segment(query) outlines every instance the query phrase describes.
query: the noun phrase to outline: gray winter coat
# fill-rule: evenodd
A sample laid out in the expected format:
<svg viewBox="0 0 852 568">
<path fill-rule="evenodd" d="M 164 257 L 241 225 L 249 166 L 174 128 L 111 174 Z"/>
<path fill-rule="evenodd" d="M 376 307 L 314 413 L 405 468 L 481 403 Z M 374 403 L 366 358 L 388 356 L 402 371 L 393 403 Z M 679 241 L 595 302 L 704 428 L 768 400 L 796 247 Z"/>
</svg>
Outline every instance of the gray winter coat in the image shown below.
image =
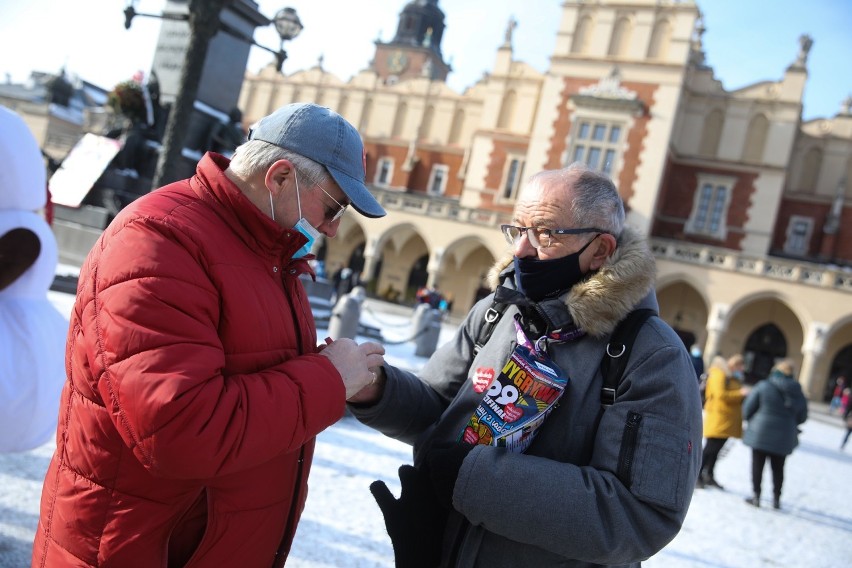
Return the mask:
<svg viewBox="0 0 852 568">
<path fill-rule="evenodd" d="M 800 385 L 792 376 L 785 375 L 776 370 L 771 373 L 770 377 L 756 385 L 743 402 L 743 415 L 748 424 L 742 441 L 752 448 L 775 455 L 789 455 L 798 444 L 798 426 L 807 420 L 807 402 Z"/>
<path fill-rule="evenodd" d="M 615 404 L 603 410 L 600 400 L 602 381 L 599 367 L 609 336 L 619 321 L 636 307 L 658 308 L 652 287 L 655 273 L 654 260 L 644 241 L 627 229 L 614 256 L 594 276 L 574 287 L 564 298 L 564 306 L 587 335 L 579 340 L 552 344 L 549 352 L 570 379 L 565 393 L 525 454 L 507 453 L 488 446 L 477 446 L 465 457 L 454 489 L 453 508 L 444 543 L 462 541 L 457 558 L 444 561 L 448 566 L 497 568 L 618 565 L 635 566 L 660 550 L 677 535 L 687 512 L 701 461 L 702 422 L 700 400 L 691 360 L 681 340 L 664 321 L 654 316 L 642 326 L 618 390 Z M 492 301 L 491 296 L 476 304 L 453 339 L 434 353 L 419 377 L 388 365 L 386 389 L 381 400 L 371 407 L 351 408 L 357 419 L 391 437 L 413 444 L 415 465 L 433 443 L 456 441 L 483 395 L 473 391 L 472 380 L 478 367 L 494 369 L 496 376 L 515 345 L 514 306 L 509 306 L 484 348 L 475 356 L 472 350 Z M 497 266 L 506 287 L 513 284 L 508 260 Z"/>
</svg>

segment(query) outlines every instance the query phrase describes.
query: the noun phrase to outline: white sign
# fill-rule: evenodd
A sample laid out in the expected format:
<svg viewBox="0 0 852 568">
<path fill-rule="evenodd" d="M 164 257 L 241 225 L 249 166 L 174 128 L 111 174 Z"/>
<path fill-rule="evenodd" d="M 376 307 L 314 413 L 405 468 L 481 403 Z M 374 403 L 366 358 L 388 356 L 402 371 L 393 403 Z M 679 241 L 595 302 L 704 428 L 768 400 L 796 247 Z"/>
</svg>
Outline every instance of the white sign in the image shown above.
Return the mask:
<svg viewBox="0 0 852 568">
<path fill-rule="evenodd" d="M 72 149 L 59 168 L 50 179 L 48 183 L 53 203 L 71 207 L 78 207 L 121 148 L 121 141 L 93 134 L 88 132 Z"/>
</svg>

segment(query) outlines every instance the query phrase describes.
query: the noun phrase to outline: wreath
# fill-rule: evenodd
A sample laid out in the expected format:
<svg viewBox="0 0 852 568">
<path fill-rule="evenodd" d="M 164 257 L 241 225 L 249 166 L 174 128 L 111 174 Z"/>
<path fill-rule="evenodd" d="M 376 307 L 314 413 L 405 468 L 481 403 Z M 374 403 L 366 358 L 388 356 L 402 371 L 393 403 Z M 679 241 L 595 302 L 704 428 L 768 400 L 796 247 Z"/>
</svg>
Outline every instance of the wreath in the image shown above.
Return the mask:
<svg viewBox="0 0 852 568">
<path fill-rule="evenodd" d="M 134 124 L 147 121 L 147 114 L 145 100 L 141 85 L 134 81 L 128 80 L 117 84 L 112 91 L 109 92 L 107 101 L 110 108 L 117 114 L 123 115 L 130 120 Z"/>
</svg>

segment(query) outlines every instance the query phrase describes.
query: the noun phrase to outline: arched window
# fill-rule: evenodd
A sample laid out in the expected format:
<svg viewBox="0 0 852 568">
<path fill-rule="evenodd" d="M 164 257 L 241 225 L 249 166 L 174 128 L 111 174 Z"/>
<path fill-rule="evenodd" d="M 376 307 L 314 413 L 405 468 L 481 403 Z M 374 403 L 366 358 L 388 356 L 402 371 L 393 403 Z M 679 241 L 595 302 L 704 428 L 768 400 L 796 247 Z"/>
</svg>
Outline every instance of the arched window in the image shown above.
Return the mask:
<svg viewBox="0 0 852 568">
<path fill-rule="evenodd" d="M 402 136 L 407 116 L 408 108 L 407 103 L 401 102 L 397 108 L 393 123 L 391 136 L 394 138 L 398 138 Z"/>
<path fill-rule="evenodd" d="M 432 127 L 434 119 L 435 111 L 434 105 L 429 105 L 426 109 L 423 117 L 421 127 L 420 138 L 425 141 L 430 139 L 432 134 Z"/>
<path fill-rule="evenodd" d="M 608 55 L 615 57 L 624 57 L 627 55 L 631 37 L 632 25 L 628 17 L 621 17 L 615 23 L 610 41 Z"/>
<path fill-rule="evenodd" d="M 671 38 L 671 25 L 668 20 L 664 19 L 657 22 L 654 27 L 651 38 L 647 55 L 648 59 L 664 59 L 666 58 Z"/>
<path fill-rule="evenodd" d="M 742 154 L 743 161 L 750 162 L 762 162 L 764 151 L 769 128 L 769 123 L 766 117 L 762 114 L 756 114 L 752 119 L 749 125 L 745 142 Z"/>
<path fill-rule="evenodd" d="M 708 114 L 705 118 L 702 133 L 702 137 L 699 149 L 699 154 L 703 156 L 715 156 L 717 153 L 722 130 L 724 123 L 724 115 L 721 110 L 715 109 Z"/>
<path fill-rule="evenodd" d="M 808 193 L 815 193 L 820 169 L 822 164 L 822 152 L 819 148 L 813 147 L 805 154 L 802 163 L 802 167 L 796 189 Z"/>
<path fill-rule="evenodd" d="M 465 114 L 463 110 L 459 109 L 455 112 L 451 128 L 448 143 L 451 144 L 459 144 L 460 141 L 465 118 Z"/>
<path fill-rule="evenodd" d="M 845 184 L 845 194 L 846 198 L 852 198 L 852 157 L 848 159 L 846 167 Z"/>
<path fill-rule="evenodd" d="M 515 90 L 510 90 L 504 95 L 499 116 L 498 119 L 497 128 L 504 129 L 509 129 L 511 126 L 517 96 Z"/>
<path fill-rule="evenodd" d="M 571 48 L 571 53 L 583 54 L 587 53 L 590 41 L 593 26 L 593 22 L 591 17 L 587 15 L 581 18 L 576 26 Z"/>
<path fill-rule="evenodd" d="M 371 97 L 366 99 L 360 121 L 358 129 L 362 135 L 366 134 L 368 129 L 371 117 L 372 108 L 373 104 L 373 100 Z"/>
</svg>

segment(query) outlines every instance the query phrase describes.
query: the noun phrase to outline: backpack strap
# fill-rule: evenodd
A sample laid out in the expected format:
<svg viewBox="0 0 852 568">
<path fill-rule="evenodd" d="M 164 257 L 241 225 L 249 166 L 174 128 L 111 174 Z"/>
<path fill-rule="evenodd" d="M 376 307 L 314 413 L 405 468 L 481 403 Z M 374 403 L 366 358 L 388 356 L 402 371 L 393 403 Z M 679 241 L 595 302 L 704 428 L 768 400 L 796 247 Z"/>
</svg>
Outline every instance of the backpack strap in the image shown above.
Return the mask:
<svg viewBox="0 0 852 568">
<path fill-rule="evenodd" d="M 484 318 L 485 324 L 481 330 L 474 345 L 473 352 L 475 357 L 489 340 L 496 326 L 506 309 L 508 304 L 498 302 L 495 300 L 486 312 Z"/>
<path fill-rule="evenodd" d="M 620 322 L 610 337 L 600 367 L 603 378 L 603 385 L 601 391 L 601 404 L 605 407 L 610 406 L 615 402 L 617 388 L 624 372 L 634 342 L 639 330 L 646 320 L 652 316 L 656 315 L 656 310 L 644 308 L 635 310 Z"/>
</svg>

